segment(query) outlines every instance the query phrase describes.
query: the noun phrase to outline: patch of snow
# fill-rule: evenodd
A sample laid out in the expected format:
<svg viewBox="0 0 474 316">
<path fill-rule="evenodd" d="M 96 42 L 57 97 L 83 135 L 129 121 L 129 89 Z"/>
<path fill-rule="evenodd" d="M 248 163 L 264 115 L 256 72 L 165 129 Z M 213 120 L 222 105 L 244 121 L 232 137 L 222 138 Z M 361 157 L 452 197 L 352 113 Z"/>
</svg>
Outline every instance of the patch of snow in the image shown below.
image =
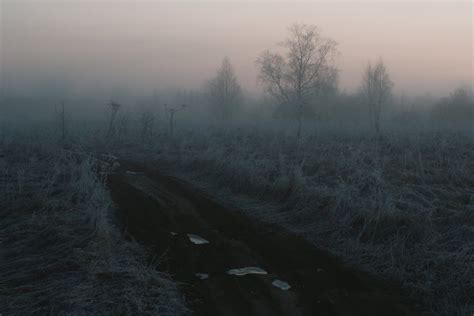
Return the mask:
<svg viewBox="0 0 474 316">
<path fill-rule="evenodd" d="M 179 234 L 175 232 L 171 232 L 169 233 L 173 236 L 177 236 Z"/>
<path fill-rule="evenodd" d="M 142 172 L 138 172 L 130 171 L 126 171 L 127 174 L 132 175 L 141 175 L 144 173 Z"/>
<path fill-rule="evenodd" d="M 200 279 L 203 280 L 209 278 L 209 275 L 205 273 L 198 273 L 194 274 Z"/>
<path fill-rule="evenodd" d="M 231 275 L 242 276 L 249 274 L 266 274 L 268 273 L 264 270 L 260 268 L 256 267 L 243 267 L 245 268 L 241 268 L 231 269 L 227 271 L 227 274 Z"/>
<path fill-rule="evenodd" d="M 290 289 L 292 287 L 289 284 L 283 281 L 276 279 L 272 282 L 272 285 L 281 289 L 281 290 L 285 290 L 285 291 Z"/>
<path fill-rule="evenodd" d="M 210 242 L 205 239 L 197 235 L 193 234 L 187 234 L 191 242 L 197 245 L 203 244 L 207 244 Z"/>
</svg>

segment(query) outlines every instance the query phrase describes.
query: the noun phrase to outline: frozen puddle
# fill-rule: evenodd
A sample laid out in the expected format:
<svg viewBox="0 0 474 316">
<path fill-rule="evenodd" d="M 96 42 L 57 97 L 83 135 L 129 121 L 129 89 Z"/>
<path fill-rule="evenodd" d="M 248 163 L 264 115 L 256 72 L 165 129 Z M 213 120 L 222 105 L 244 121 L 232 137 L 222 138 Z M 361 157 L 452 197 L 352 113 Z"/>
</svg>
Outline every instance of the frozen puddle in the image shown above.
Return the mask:
<svg viewBox="0 0 474 316">
<path fill-rule="evenodd" d="M 272 285 L 285 291 L 290 289 L 292 287 L 289 284 L 283 281 L 276 279 L 272 282 Z"/>
<path fill-rule="evenodd" d="M 205 273 L 198 273 L 194 274 L 197 275 L 195 276 L 202 280 L 209 278 L 209 275 Z"/>
<path fill-rule="evenodd" d="M 268 273 L 264 270 L 260 268 L 256 267 L 245 267 L 243 268 L 231 269 L 227 271 L 227 274 L 231 275 L 242 276 L 250 274 L 266 274 Z"/>
<path fill-rule="evenodd" d="M 187 234 L 191 242 L 197 245 L 203 244 L 207 244 L 210 242 L 197 235 L 193 234 Z"/>
</svg>

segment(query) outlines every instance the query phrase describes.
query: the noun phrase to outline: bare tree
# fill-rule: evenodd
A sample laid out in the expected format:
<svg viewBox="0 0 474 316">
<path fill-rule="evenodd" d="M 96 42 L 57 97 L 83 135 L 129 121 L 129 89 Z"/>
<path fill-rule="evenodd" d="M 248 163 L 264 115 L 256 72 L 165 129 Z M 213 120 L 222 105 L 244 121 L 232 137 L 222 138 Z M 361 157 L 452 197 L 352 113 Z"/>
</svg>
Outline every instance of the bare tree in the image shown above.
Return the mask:
<svg viewBox="0 0 474 316">
<path fill-rule="evenodd" d="M 328 38 L 322 37 L 316 26 L 301 24 L 293 24 L 289 29 L 289 37 L 280 45 L 287 49 L 285 56 L 267 51 L 263 52 L 256 62 L 259 67 L 259 79 L 264 83 L 269 94 L 282 104 L 287 104 L 294 107 L 293 116 L 297 119 L 298 125 L 298 129 L 297 136 L 300 137 L 302 120 L 304 109 L 308 104 L 309 100 L 320 92 L 322 88 L 326 87 L 328 82 L 336 80 L 337 76 L 337 69 L 335 66 L 335 58 L 337 54 L 337 43 L 333 40 Z"/>
<path fill-rule="evenodd" d="M 456 121 L 461 120 L 469 120 L 474 121 L 474 99 L 473 95 L 469 91 L 467 87 L 459 87 L 452 92 L 448 97 L 441 98 L 433 107 L 433 112 L 434 116 L 443 120 L 452 120 Z"/>
<path fill-rule="evenodd" d="M 166 104 L 164 104 L 165 112 L 166 110 L 169 114 L 169 119 L 170 117 L 169 124 L 169 132 L 171 137 L 173 135 L 174 125 L 174 117 L 175 113 L 183 110 L 187 107 L 185 106 L 187 105 L 183 104 L 178 107 L 170 107 Z"/>
<path fill-rule="evenodd" d="M 115 125 L 114 125 L 117 114 L 121 107 L 121 105 L 113 101 L 110 101 L 109 105 L 111 110 L 111 115 L 109 120 L 109 124 L 108 137 L 111 137 L 113 134 L 115 129 Z"/>
<path fill-rule="evenodd" d="M 242 100 L 242 90 L 229 60 L 226 56 L 223 60 L 220 68 L 217 72 L 216 76 L 208 82 L 208 97 L 215 112 L 223 119 L 230 119 L 235 113 Z"/>
<path fill-rule="evenodd" d="M 384 105 L 389 99 L 391 96 L 393 85 L 385 65 L 381 59 L 374 65 L 369 63 L 363 75 L 362 88 L 362 92 L 368 102 L 370 119 L 371 124 L 377 134 L 380 132 L 380 125 L 382 109 Z"/>
</svg>

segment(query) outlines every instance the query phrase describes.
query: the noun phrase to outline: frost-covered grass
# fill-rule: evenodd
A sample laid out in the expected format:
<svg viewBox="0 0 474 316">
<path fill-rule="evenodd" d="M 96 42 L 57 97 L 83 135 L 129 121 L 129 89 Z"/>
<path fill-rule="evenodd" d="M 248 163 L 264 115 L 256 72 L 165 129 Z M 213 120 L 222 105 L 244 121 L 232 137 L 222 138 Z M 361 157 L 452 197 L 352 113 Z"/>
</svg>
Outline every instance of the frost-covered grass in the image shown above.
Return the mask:
<svg viewBox="0 0 474 316">
<path fill-rule="evenodd" d="M 175 284 L 165 275 L 159 272 L 145 261 L 143 249 L 137 244 L 125 240 L 114 223 L 113 206 L 109 195 L 97 172 L 98 162 L 86 154 L 73 153 L 44 142 L 18 141 L 1 141 L 0 147 L 0 313 L 5 315 L 56 314 L 81 315 L 178 315 L 186 312 L 182 299 Z"/>
<path fill-rule="evenodd" d="M 243 210 L 256 217 L 279 224 L 304 236 L 318 246 L 328 249 L 350 263 L 388 280 L 399 282 L 418 306 L 418 311 L 429 314 L 464 315 L 474 312 L 474 141 L 473 134 L 445 130 L 405 131 L 388 131 L 379 139 L 364 132 L 320 130 L 305 134 L 298 147 L 294 137 L 282 130 L 236 129 L 184 132 L 171 141 L 164 136 L 156 138 L 156 143 L 143 149 L 122 147 L 122 153 L 152 161 L 154 166 L 171 169 L 197 181 L 211 183 L 216 190 L 229 189 L 233 195 L 244 195 L 262 203 L 259 207 L 243 205 Z"/>
</svg>

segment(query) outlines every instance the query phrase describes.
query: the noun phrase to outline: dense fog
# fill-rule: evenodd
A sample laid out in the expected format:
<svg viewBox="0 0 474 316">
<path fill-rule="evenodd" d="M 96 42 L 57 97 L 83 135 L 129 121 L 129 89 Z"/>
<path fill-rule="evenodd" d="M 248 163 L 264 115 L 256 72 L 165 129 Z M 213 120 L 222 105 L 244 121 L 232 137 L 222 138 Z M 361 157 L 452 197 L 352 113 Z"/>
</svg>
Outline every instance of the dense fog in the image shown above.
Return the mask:
<svg viewBox="0 0 474 316">
<path fill-rule="evenodd" d="M 255 62 L 263 51 L 267 49 L 284 53 L 284 48 L 279 45 L 288 35 L 288 27 L 294 23 L 316 25 L 322 36 L 330 38 L 337 43 L 337 53 L 334 57 L 338 77 L 329 100 L 319 101 L 314 110 L 320 117 L 332 115 L 327 112 L 345 112 L 359 92 L 365 67 L 370 63 L 382 58 L 394 83 L 392 103 L 400 111 L 417 111 L 438 104 L 457 89 L 464 87 L 469 94 L 472 89 L 472 4 L 468 2 L 399 2 L 296 3 L 282 2 L 212 2 L 120 1 L 113 4 L 107 1 L 16 1 L 4 0 L 1 4 L 1 74 L 2 100 L 13 98 L 11 102 L 2 102 L 3 110 L 20 112 L 25 115 L 47 115 L 58 102 L 65 99 L 74 117 L 102 110 L 106 101 L 112 99 L 131 107 L 139 103 L 155 103 L 156 110 L 161 109 L 165 99 L 176 99 L 178 95 L 188 95 L 184 99 L 170 101 L 191 103 L 190 110 L 205 116 L 209 110 L 208 101 L 205 96 L 207 83 L 214 77 L 224 58 L 229 58 L 239 85 L 243 88 L 242 109 L 252 112 L 274 113 L 272 100 L 267 100 L 265 85 L 258 80 L 259 70 Z"/>
<path fill-rule="evenodd" d="M 473 1 L 309 1 L 245 0 L 239 1 L 81 0 L 0 0 L 0 315 L 234 315 L 474 315 L 474 156 Z"/>
</svg>

